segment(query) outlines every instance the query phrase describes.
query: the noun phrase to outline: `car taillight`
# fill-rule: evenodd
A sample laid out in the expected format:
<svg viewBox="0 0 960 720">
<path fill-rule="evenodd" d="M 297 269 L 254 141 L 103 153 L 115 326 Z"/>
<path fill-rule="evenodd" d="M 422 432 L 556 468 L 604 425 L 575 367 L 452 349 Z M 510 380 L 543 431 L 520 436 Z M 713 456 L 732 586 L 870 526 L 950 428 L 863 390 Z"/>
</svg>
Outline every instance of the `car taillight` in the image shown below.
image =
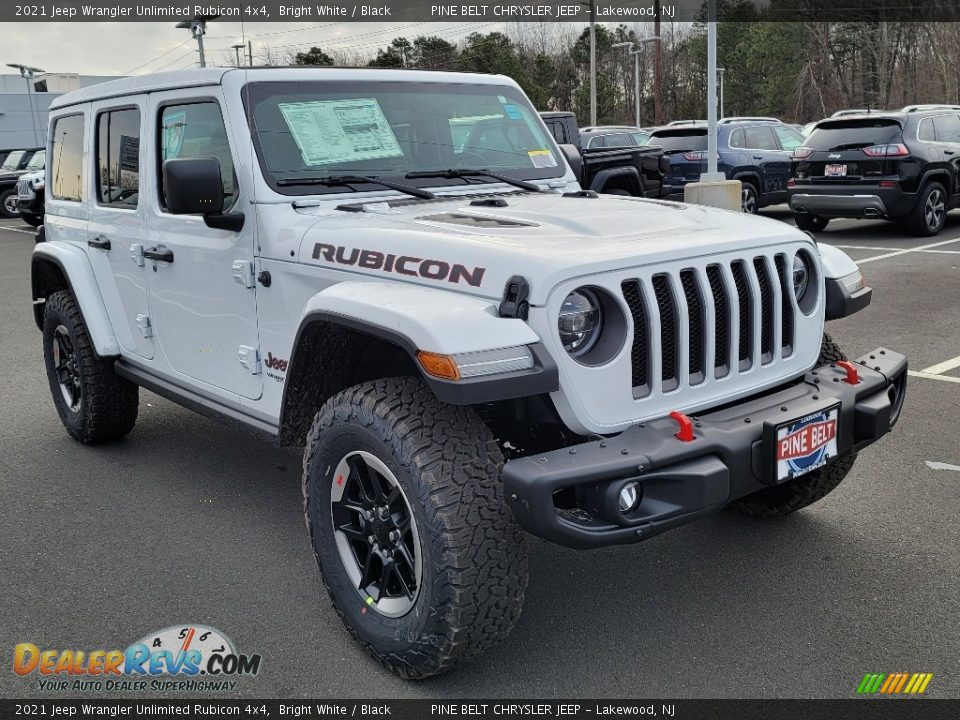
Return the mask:
<svg viewBox="0 0 960 720">
<path fill-rule="evenodd" d="M 909 156 L 909 151 L 904 144 L 900 143 L 895 144 L 884 144 L 867 147 L 862 149 L 865 155 L 872 157 Z"/>
<path fill-rule="evenodd" d="M 812 147 L 799 146 L 793 150 L 793 159 L 802 159 L 810 156 L 814 151 Z"/>
<path fill-rule="evenodd" d="M 684 154 L 684 158 L 689 161 L 700 161 L 706 158 L 706 151 L 694 151 L 692 152 L 688 152 Z"/>
<path fill-rule="evenodd" d="M 789 187 L 794 187 L 796 183 L 795 184 L 795 180 L 791 178 L 787 180 L 786 185 L 789 189 Z"/>
<path fill-rule="evenodd" d="M 898 187 L 895 181 L 885 180 L 879 183 L 879 187 L 892 188 Z"/>
</svg>

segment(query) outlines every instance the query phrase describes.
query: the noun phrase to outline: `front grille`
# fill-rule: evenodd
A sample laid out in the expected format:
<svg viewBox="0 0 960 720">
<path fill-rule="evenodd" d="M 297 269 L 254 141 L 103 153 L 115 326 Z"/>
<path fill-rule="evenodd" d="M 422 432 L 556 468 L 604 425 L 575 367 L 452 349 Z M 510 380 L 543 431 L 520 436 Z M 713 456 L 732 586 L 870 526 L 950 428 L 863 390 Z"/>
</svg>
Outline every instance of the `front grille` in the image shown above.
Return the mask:
<svg viewBox="0 0 960 720">
<path fill-rule="evenodd" d="M 638 399 L 650 394 L 667 393 L 680 387 L 697 385 L 747 371 L 756 363 L 767 365 L 776 359 L 790 356 L 795 345 L 795 310 L 786 271 L 788 260 L 783 254 L 769 257 L 765 255 L 712 264 L 698 270 L 689 268 L 669 273 L 658 273 L 647 279 L 630 278 L 622 282 L 621 291 L 633 319 L 634 333 L 631 354 L 634 397 Z M 651 328 L 659 330 L 659 343 L 650 344 Z M 659 377 L 651 376 L 655 371 L 659 364 Z"/>
</svg>

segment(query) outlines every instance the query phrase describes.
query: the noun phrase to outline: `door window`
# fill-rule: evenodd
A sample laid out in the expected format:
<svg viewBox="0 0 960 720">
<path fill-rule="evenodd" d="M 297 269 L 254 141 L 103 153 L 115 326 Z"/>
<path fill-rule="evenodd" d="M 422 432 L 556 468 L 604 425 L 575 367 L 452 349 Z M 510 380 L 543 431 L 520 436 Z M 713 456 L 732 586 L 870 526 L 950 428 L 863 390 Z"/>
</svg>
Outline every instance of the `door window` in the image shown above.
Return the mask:
<svg viewBox="0 0 960 720">
<path fill-rule="evenodd" d="M 918 140 L 931 142 L 936 140 L 936 136 L 932 119 L 926 118 L 920 122 L 918 129 Z"/>
<path fill-rule="evenodd" d="M 101 113 L 97 119 L 97 199 L 99 204 L 131 209 L 137 208 L 140 179 L 139 170 L 140 110 L 135 108 L 129 108 Z"/>
<path fill-rule="evenodd" d="M 234 166 L 224 122 L 219 105 L 212 101 L 187 104 L 164 106 L 161 112 L 158 143 L 161 166 L 164 160 L 178 158 L 215 158 L 219 161 L 224 197 L 224 210 L 231 208 L 236 202 L 238 189 Z M 161 204 L 164 197 L 162 173 L 158 167 L 159 184 L 161 188 Z"/>
<path fill-rule="evenodd" d="M 745 139 L 747 148 L 761 150 L 777 150 L 779 149 L 773 132 L 770 127 L 754 127 L 752 128 L 745 128 Z"/>
<path fill-rule="evenodd" d="M 53 132 L 52 153 L 52 167 L 51 171 L 52 185 L 50 192 L 53 199 L 79 202 L 83 200 L 82 165 L 82 155 L 84 140 L 84 117 L 80 115 L 72 115 L 59 118 L 55 121 Z"/>
<path fill-rule="evenodd" d="M 744 134 L 742 128 L 738 128 L 731 133 L 729 143 L 730 148 L 736 148 L 741 149 L 745 148 Z"/>
<path fill-rule="evenodd" d="M 944 115 L 933 118 L 933 123 L 935 128 L 937 140 L 941 142 L 955 143 L 960 143 L 960 116 L 956 115 Z"/>
</svg>

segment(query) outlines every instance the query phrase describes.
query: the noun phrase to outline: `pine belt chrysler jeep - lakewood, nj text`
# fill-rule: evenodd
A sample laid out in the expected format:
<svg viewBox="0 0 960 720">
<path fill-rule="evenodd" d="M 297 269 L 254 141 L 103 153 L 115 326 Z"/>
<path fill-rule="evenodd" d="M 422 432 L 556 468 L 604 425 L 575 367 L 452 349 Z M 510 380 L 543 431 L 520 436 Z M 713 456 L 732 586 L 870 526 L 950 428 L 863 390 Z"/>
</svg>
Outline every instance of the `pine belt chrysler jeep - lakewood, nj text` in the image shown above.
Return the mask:
<svg viewBox="0 0 960 720">
<path fill-rule="evenodd" d="M 304 446 L 303 507 L 312 546 L 334 606 L 357 641 L 382 664 L 407 678 L 436 674 L 478 654 L 507 634 L 519 617 L 527 581 L 526 532 L 578 549 L 636 542 L 726 507 L 755 517 L 787 514 L 821 498 L 841 482 L 861 449 L 887 433 L 896 421 L 905 396 L 906 358 L 881 348 L 852 363 L 824 332 L 824 322 L 862 309 L 871 297 L 856 266 L 846 255 L 781 222 L 704 207 L 582 191 L 550 133 L 515 82 L 506 77 L 392 70 L 290 69 L 204 69 L 105 82 L 58 97 L 51 105 L 45 224 L 31 262 L 34 308 L 55 408 L 69 433 L 83 444 L 117 440 L 135 427 L 140 387 L 290 446 Z M 483 118 L 482 132 L 462 134 L 463 118 Z"/>
</svg>

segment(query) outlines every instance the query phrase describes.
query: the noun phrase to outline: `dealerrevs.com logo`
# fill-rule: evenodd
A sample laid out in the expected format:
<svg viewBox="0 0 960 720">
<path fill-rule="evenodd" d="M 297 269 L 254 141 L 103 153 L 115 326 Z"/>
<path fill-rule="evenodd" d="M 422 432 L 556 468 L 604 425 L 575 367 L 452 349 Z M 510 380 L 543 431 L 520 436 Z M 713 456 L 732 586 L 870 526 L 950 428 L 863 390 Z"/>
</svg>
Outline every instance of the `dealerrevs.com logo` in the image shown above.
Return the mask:
<svg viewBox="0 0 960 720">
<path fill-rule="evenodd" d="M 237 687 L 237 676 L 255 676 L 261 667 L 260 654 L 240 654 L 230 638 L 214 628 L 195 624 L 169 627 L 149 635 L 123 649 L 62 650 L 58 649 L 43 649 L 32 643 L 20 643 L 15 646 L 13 668 L 16 675 L 37 678 L 37 689 L 43 691 L 198 691 L 232 691 Z"/>
</svg>

